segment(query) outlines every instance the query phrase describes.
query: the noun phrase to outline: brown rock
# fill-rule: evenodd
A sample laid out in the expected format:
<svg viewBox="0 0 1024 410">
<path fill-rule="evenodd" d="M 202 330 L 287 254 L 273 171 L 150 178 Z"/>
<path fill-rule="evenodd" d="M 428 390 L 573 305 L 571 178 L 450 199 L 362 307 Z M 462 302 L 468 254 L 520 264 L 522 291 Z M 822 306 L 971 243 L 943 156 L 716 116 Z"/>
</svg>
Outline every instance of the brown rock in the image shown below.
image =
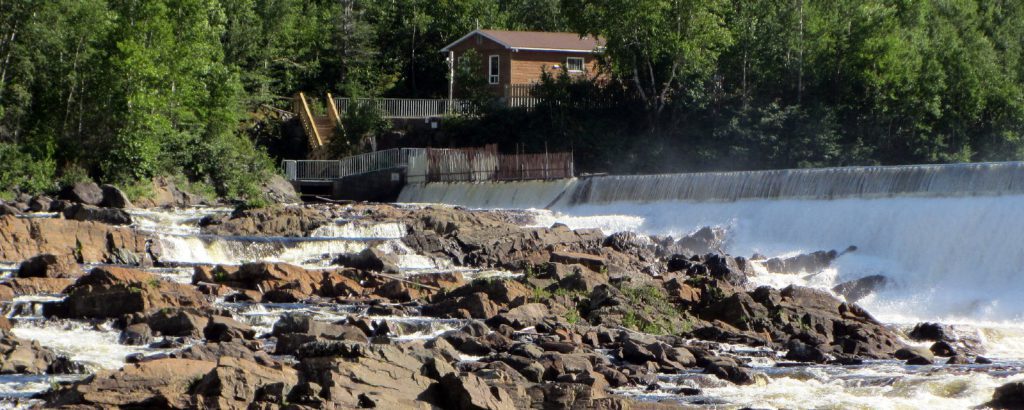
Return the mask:
<svg viewBox="0 0 1024 410">
<path fill-rule="evenodd" d="M 53 255 L 55 254 L 43 254 L 35 256 L 24 261 L 19 267 L 16 276 L 22 278 L 32 277 L 55 278 L 77 278 L 85 274 L 75 259 L 72 254 Z"/>
<path fill-rule="evenodd" d="M 207 305 L 207 300 L 191 286 L 161 280 L 157 277 L 146 272 L 124 268 L 110 266 L 96 268 L 81 278 L 66 291 L 68 297 L 61 303 L 51 308 L 47 313 L 63 317 L 84 318 L 111 318 L 130 313 L 147 313 L 156 309 L 178 307 L 198 307 Z M 119 303 L 110 303 L 113 299 Z"/>
<path fill-rule="evenodd" d="M 160 359 L 140 363 L 128 364 L 119 370 L 105 370 L 71 386 L 52 393 L 47 402 L 47 406 L 85 405 L 106 408 L 120 407 L 125 408 L 192 408 L 197 407 L 191 396 L 187 394 L 192 384 L 200 380 L 217 365 L 212 362 L 182 359 Z"/>
<path fill-rule="evenodd" d="M 201 407 L 226 409 L 249 408 L 253 402 L 263 402 L 283 404 L 287 401 L 287 395 L 298 382 L 298 374 L 294 369 L 287 367 L 273 368 L 250 361 L 231 357 L 220 357 L 217 362 L 217 366 L 200 380 L 194 388 L 194 393 L 198 395 Z"/>
<path fill-rule="evenodd" d="M 40 254 L 51 254 L 61 257 L 70 256 L 81 263 L 107 263 L 115 260 L 115 250 L 120 249 L 147 258 L 149 254 L 147 247 L 152 238 L 146 234 L 127 227 L 118 227 L 96 222 L 87 222 L 48 218 L 33 218 L 23 219 L 4 215 L 0 220 L 0 261 L 9 262 L 20 262 Z M 153 241 L 150 247 L 154 254 L 159 255 L 159 247 Z"/>
</svg>

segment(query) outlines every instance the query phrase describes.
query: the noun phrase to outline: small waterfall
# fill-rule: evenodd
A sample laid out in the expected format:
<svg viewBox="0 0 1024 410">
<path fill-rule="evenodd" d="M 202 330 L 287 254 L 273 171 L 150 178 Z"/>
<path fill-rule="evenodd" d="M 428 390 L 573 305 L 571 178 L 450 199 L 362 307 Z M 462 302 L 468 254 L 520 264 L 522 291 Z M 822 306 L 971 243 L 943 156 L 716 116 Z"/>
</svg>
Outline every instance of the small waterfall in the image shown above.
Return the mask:
<svg viewBox="0 0 1024 410">
<path fill-rule="evenodd" d="M 356 221 L 344 221 L 334 224 L 321 226 L 313 231 L 309 236 L 317 238 L 349 238 L 372 239 L 399 239 L 405 236 L 408 232 L 408 228 L 405 224 L 399 223 L 375 223 L 367 224 Z"/>
<path fill-rule="evenodd" d="M 258 261 L 283 262 L 301 265 L 312 264 L 322 264 L 330 261 L 330 257 L 338 254 L 359 252 L 378 242 L 373 241 L 354 239 L 320 238 L 226 237 L 187 235 L 159 235 L 162 250 L 161 261 L 188 264 L 235 264 Z"/>
</svg>

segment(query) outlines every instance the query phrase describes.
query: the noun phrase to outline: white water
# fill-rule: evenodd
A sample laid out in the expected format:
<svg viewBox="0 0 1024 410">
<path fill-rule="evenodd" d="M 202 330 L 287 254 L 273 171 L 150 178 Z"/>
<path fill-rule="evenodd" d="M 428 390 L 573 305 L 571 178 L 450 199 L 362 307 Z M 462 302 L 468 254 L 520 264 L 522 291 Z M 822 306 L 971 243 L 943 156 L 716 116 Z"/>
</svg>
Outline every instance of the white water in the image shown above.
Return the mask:
<svg viewBox="0 0 1024 410">
<path fill-rule="evenodd" d="M 555 221 L 562 215 L 572 215 L 568 220 L 578 222 L 581 217 L 596 218 L 600 215 L 611 215 L 610 220 L 622 220 L 622 214 L 643 220 L 629 229 L 651 234 L 685 235 L 703 226 L 724 226 L 729 230 L 727 249 L 732 254 L 748 256 L 756 252 L 770 256 L 827 249 L 841 250 L 851 245 L 858 246 L 858 251 L 842 256 L 836 261 L 834 278 L 819 284 L 826 286 L 879 273 L 893 280 L 893 286 L 865 303 L 869 311 L 886 321 L 897 322 L 936 320 L 948 322 L 977 321 L 1016 321 L 1024 316 L 1024 282 L 1017 279 L 1024 265 L 1024 196 L 997 197 L 847 199 L 837 200 L 759 200 L 724 203 L 664 202 L 641 204 L 624 203 L 574 206 L 556 210 Z"/>
<path fill-rule="evenodd" d="M 67 356 L 72 360 L 81 362 L 94 369 L 117 369 L 124 365 L 124 357 L 132 353 L 153 351 L 144 347 L 118 344 L 119 331 L 112 329 L 107 323 L 94 326 L 79 322 L 53 322 L 37 323 L 33 321 L 19 320 L 12 330 L 15 336 L 30 340 L 36 340 L 42 345 Z"/>
</svg>

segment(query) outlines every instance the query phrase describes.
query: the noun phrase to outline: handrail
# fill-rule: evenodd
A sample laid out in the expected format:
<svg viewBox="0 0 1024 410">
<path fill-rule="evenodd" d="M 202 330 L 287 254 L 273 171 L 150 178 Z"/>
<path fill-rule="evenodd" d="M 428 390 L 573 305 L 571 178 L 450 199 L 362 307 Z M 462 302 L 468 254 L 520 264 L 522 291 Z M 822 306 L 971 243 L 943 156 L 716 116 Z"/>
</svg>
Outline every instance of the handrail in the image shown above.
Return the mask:
<svg viewBox="0 0 1024 410">
<path fill-rule="evenodd" d="M 302 125 L 310 139 L 311 148 L 315 149 L 324 145 L 323 141 L 315 124 L 315 120 L 310 109 L 303 92 L 299 92 L 296 96 L 294 101 L 296 113 L 299 115 Z"/>
<path fill-rule="evenodd" d="M 372 104 L 374 108 L 382 117 L 392 119 L 413 119 L 465 115 L 471 111 L 471 105 L 467 100 L 429 99 L 381 98 L 351 98 L 337 97 L 332 100 L 342 113 L 346 111 L 351 104 Z"/>
<path fill-rule="evenodd" d="M 338 160 L 286 160 L 282 162 L 282 167 L 289 181 L 325 182 L 366 173 L 403 168 L 408 183 L 467 181 L 503 181 L 570 178 L 574 175 L 574 163 L 572 152 L 525 154 L 499 154 L 496 146 L 492 145 L 480 148 L 435 149 L 421 148 L 397 148 L 355 155 Z"/>
<path fill-rule="evenodd" d="M 416 162 L 415 157 L 424 155 L 426 149 L 420 148 L 395 148 L 356 155 L 337 160 L 282 160 L 282 166 L 288 179 L 294 181 L 300 180 L 307 181 L 326 181 L 388 169 L 407 167 Z"/>
</svg>

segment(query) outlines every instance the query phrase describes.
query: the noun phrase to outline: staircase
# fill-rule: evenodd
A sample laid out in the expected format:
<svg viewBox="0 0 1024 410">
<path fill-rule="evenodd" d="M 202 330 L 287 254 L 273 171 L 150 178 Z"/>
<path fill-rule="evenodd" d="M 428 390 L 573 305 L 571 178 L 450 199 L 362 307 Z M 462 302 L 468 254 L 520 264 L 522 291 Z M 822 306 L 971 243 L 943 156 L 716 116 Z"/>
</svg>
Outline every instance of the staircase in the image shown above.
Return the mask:
<svg viewBox="0 0 1024 410">
<path fill-rule="evenodd" d="M 310 159 L 324 159 L 328 157 L 327 145 L 335 133 L 336 129 L 341 126 L 340 117 L 332 96 L 327 93 L 326 103 L 323 109 L 327 115 L 315 115 L 310 102 L 303 92 L 299 92 L 293 99 L 293 108 L 301 123 L 309 144 Z"/>
</svg>

